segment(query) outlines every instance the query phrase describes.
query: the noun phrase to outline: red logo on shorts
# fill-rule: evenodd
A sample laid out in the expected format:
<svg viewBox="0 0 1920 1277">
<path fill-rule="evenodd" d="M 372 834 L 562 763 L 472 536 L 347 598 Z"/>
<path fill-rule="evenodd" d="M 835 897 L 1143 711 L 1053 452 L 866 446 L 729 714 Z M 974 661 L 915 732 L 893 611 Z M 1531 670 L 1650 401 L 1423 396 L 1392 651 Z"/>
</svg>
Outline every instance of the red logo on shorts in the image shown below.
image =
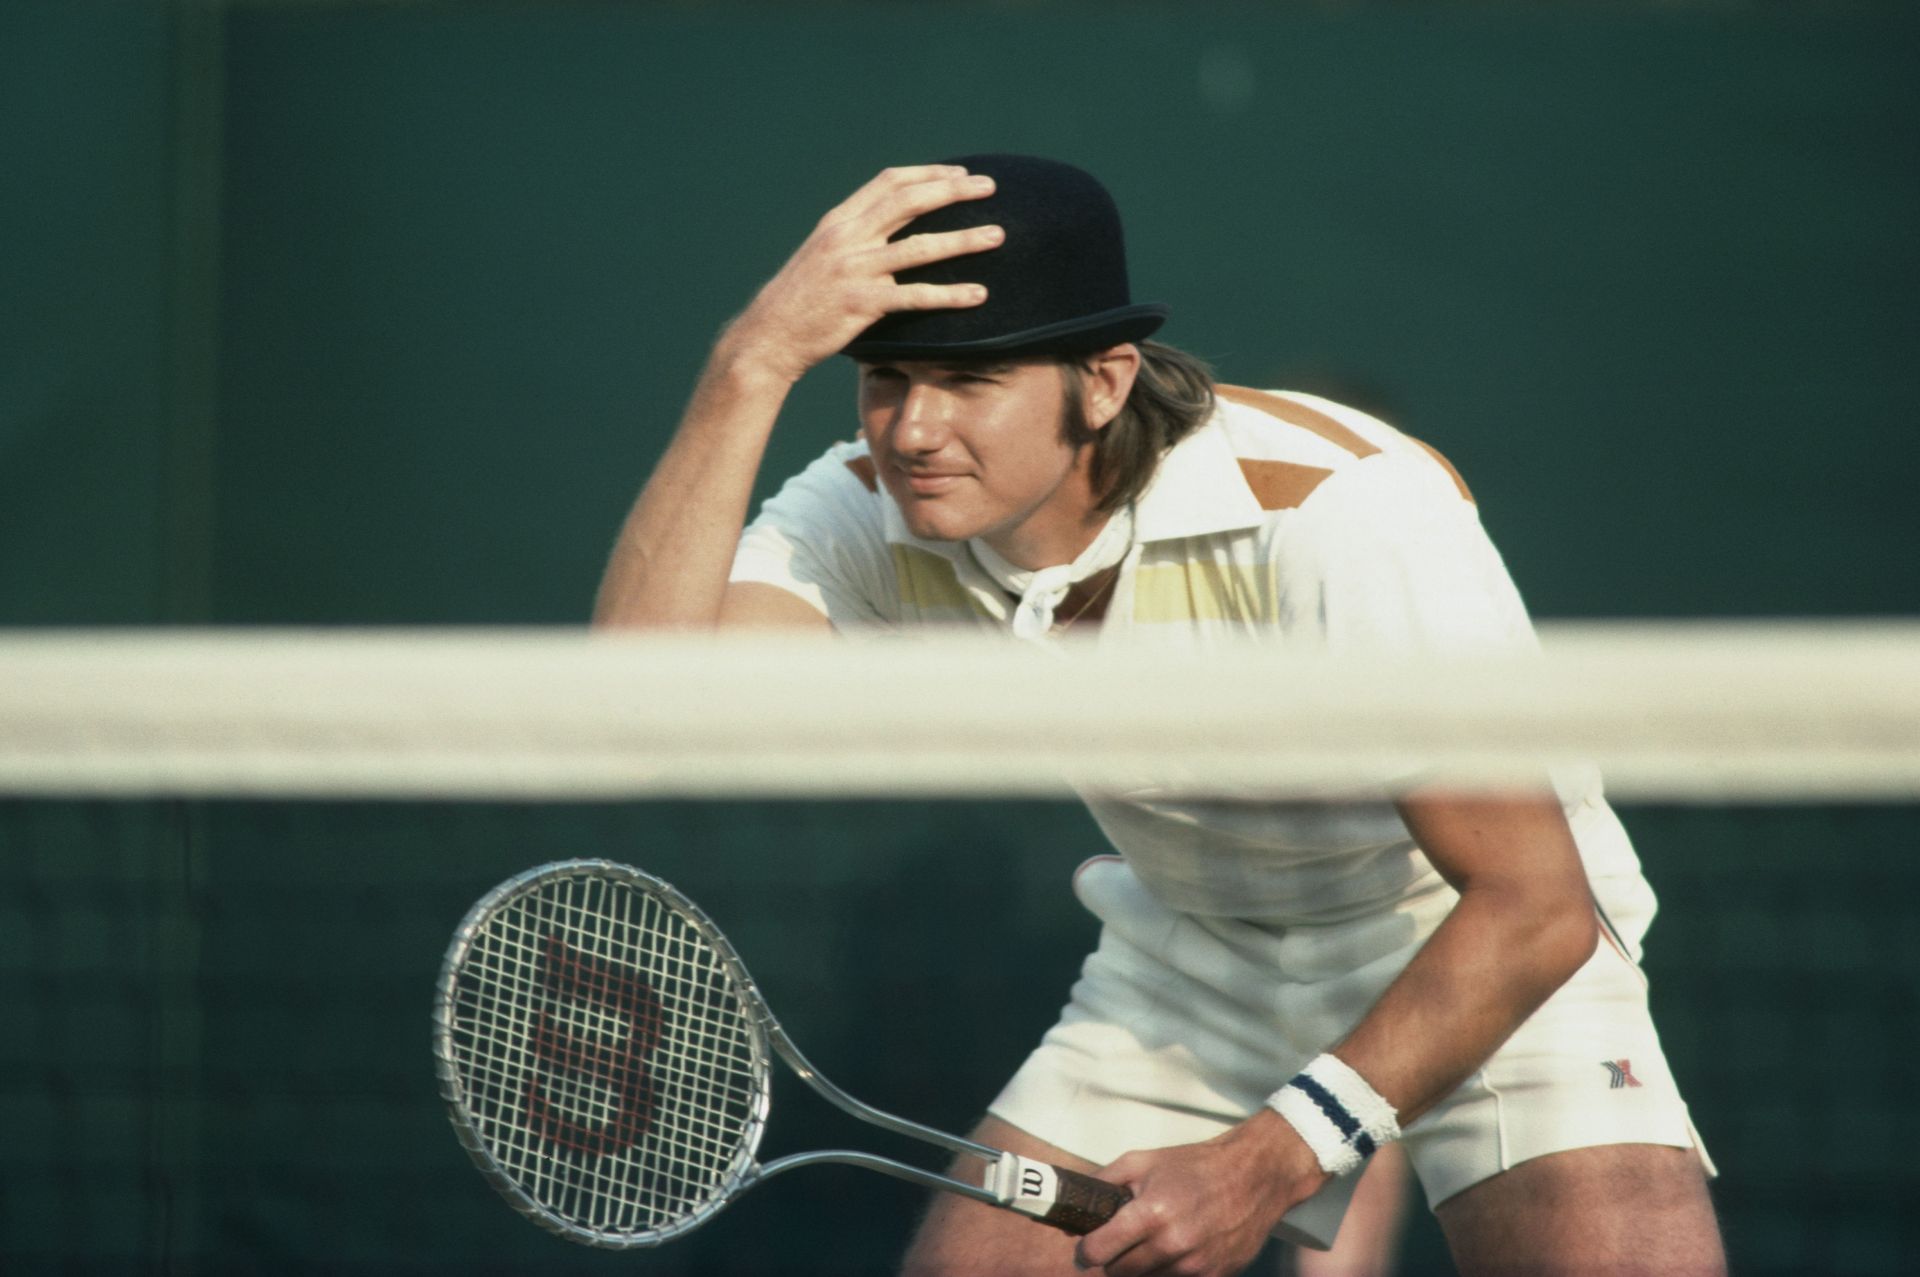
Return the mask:
<svg viewBox="0 0 1920 1277">
<path fill-rule="evenodd" d="M 1627 1058 L 1614 1061 L 1603 1061 L 1602 1066 L 1608 1070 L 1610 1076 L 1609 1089 L 1619 1089 L 1627 1087 L 1638 1088 L 1644 1085 L 1631 1073 L 1631 1063 Z"/>
</svg>

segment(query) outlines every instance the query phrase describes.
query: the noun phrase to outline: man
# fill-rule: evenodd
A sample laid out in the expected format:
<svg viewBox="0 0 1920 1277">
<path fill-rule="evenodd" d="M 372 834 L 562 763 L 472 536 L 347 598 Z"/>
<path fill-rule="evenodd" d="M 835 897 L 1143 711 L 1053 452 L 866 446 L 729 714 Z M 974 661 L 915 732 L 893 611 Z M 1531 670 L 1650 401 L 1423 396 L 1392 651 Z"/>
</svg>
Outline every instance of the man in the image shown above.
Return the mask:
<svg viewBox="0 0 1920 1277">
<path fill-rule="evenodd" d="M 1130 301 L 1118 214 L 1096 180 L 1068 166 L 1024 156 L 983 156 L 884 172 L 831 212 L 719 339 L 678 430 L 620 534 L 596 611 L 602 625 L 857 627 L 951 622 L 999 627 L 1036 642 L 1098 626 L 1102 642 L 1156 643 L 1186 654 L 1220 634 L 1264 633 L 1280 644 L 1381 653 L 1525 648 L 1529 623 L 1461 481 L 1432 451 L 1374 419 L 1322 399 L 1215 387 L 1198 361 L 1147 340 L 1166 310 Z M 1463 794 L 1417 786 L 1315 802 L 1191 801 L 1157 793 L 1088 799 L 1119 855 L 1083 866 L 1075 891 L 1106 926 L 1067 1009 L 976 1130 L 981 1141 L 1102 1175 L 1135 1194 L 1112 1221 L 1077 1241 L 959 1198 L 935 1202 L 906 1262 L 912 1273 L 1235 1273 L 1273 1232 L 1312 1246 L 1330 1243 L 1366 1156 L 1399 1136 L 1465 1273 L 1712 1273 L 1724 1269 L 1698 1147 L 1649 1021 L 1635 951 L 1653 906 L 1632 851 L 1588 776 L 1534 794 Z M 788 389 L 812 367 L 840 352 L 859 361 L 861 442 L 831 449 L 746 524 L 750 490 Z"/>
</svg>

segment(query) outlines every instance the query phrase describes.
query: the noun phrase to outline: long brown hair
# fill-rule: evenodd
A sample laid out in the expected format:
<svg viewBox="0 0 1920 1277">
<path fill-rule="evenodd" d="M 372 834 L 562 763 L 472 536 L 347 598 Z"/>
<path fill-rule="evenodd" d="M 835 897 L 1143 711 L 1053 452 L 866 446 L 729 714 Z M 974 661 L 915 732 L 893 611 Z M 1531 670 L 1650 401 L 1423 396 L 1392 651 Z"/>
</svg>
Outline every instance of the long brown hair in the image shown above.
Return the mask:
<svg viewBox="0 0 1920 1277">
<path fill-rule="evenodd" d="M 1090 478 L 1100 513 L 1113 513 L 1137 499 L 1147 486 L 1162 455 L 1206 420 L 1214 409 L 1214 379 L 1210 367 L 1197 357 L 1160 342 L 1139 341 L 1141 364 L 1129 397 L 1117 416 L 1102 429 L 1090 429 L 1086 423 L 1082 378 L 1077 373 L 1087 366 L 1083 360 L 1063 359 L 1065 390 L 1064 430 L 1068 443 L 1092 445 Z"/>
</svg>

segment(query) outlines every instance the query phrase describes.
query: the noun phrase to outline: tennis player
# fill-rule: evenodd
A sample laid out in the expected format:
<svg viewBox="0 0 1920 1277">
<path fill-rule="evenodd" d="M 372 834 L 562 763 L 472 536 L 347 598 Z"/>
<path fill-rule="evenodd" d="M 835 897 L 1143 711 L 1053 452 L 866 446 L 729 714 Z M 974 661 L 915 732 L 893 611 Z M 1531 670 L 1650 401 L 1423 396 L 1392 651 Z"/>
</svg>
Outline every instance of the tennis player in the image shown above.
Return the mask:
<svg viewBox="0 0 1920 1277">
<path fill-rule="evenodd" d="M 1096 631 L 1100 642 L 1163 646 L 1181 660 L 1223 635 L 1264 634 L 1277 648 L 1395 655 L 1526 650 L 1533 640 L 1525 611 L 1461 479 L 1435 452 L 1373 417 L 1321 398 L 1216 385 L 1201 362 L 1150 339 L 1167 310 L 1130 299 L 1119 215 L 1099 182 L 1072 167 L 1027 156 L 980 156 L 883 172 L 829 214 L 719 338 L 677 432 L 621 531 L 598 598 L 597 622 L 617 626 L 855 628 L 954 623 L 997 628 L 1038 643 Z M 1074 890 L 1104 928 L 1061 1017 L 989 1108 L 979 1139 L 1124 1183 L 1135 1196 L 1110 1222 L 1078 1241 L 960 1198 L 934 1203 L 905 1265 L 913 1274 L 1236 1273 L 1273 1233 L 1309 1247 L 1330 1244 L 1368 1156 L 1399 1140 L 1464 1273 L 1717 1274 L 1725 1265 L 1705 1182 L 1711 1171 L 1651 1025 L 1638 953 L 1655 902 L 1595 776 L 1578 773 L 1529 793 L 1467 794 L 1384 776 L 1378 788 L 1298 803 L 1146 792 L 1087 800 L 1118 854 L 1082 866 Z M 789 389 L 815 365 L 844 352 L 859 363 L 860 440 L 830 448 L 748 521 L 750 492 Z"/>
</svg>

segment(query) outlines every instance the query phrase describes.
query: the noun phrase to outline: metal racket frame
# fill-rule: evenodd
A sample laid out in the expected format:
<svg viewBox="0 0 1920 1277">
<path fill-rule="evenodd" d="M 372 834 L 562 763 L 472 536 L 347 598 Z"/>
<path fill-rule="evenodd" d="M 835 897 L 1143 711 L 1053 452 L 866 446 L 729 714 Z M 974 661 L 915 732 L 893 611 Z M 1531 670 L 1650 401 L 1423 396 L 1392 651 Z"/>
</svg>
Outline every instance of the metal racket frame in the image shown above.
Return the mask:
<svg viewBox="0 0 1920 1277">
<path fill-rule="evenodd" d="M 1005 1201 L 992 1190 L 894 1160 L 850 1150 L 826 1150 L 788 1155 L 763 1164 L 754 1161 L 770 1109 L 771 1063 L 768 1045 L 818 1094 L 861 1121 L 993 1164 L 1001 1161 L 1001 1151 L 876 1109 L 848 1095 L 818 1071 L 786 1035 L 732 945 L 699 907 L 669 884 L 633 867 L 602 859 L 578 859 L 541 865 L 501 883 L 473 906 L 458 927 L 442 963 L 433 1010 L 433 1049 L 440 1089 L 459 1140 L 485 1178 L 516 1210 L 547 1230 L 578 1243 L 609 1249 L 647 1248 L 679 1237 L 704 1223 L 746 1190 L 774 1175 L 797 1167 L 834 1163 L 858 1166 L 924 1186 L 1002 1206 Z M 656 898 L 677 914 L 710 946 L 746 1013 L 753 1085 L 749 1116 L 731 1164 L 703 1203 L 660 1227 L 634 1232 L 611 1231 L 584 1226 L 532 1197 L 494 1155 L 475 1124 L 454 1053 L 456 985 L 475 939 L 495 914 L 555 879 L 572 876 L 624 883 Z"/>
</svg>

